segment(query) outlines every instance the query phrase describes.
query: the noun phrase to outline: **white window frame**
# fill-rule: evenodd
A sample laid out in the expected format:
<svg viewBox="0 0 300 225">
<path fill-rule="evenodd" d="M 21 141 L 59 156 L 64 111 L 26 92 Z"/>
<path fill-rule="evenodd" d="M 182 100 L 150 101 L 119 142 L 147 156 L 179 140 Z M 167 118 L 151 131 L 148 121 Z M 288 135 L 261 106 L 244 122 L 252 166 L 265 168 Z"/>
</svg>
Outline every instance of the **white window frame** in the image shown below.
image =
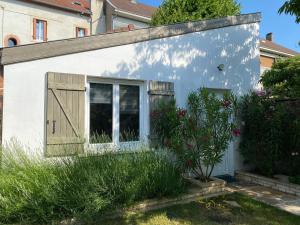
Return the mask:
<svg viewBox="0 0 300 225">
<path fill-rule="evenodd" d="M 45 31 L 46 21 L 38 19 L 36 19 L 36 25 L 35 23 L 36 29 L 35 27 L 36 31 L 36 41 L 44 41 L 45 37 L 44 38 Z"/>
<path fill-rule="evenodd" d="M 85 134 L 86 132 L 86 143 L 85 150 L 95 152 L 100 152 L 104 150 L 109 150 L 113 151 L 120 150 L 124 150 L 129 148 L 135 149 L 139 146 L 143 145 L 146 141 L 145 122 L 145 103 L 146 105 L 145 96 L 145 81 L 140 81 L 120 79 L 100 78 L 91 77 L 87 78 L 86 85 L 87 88 L 86 93 L 86 113 L 85 117 L 86 125 Z M 112 118 L 113 122 L 112 132 L 112 142 L 108 143 L 90 143 L 89 138 L 90 140 L 90 83 L 113 84 L 113 114 Z M 119 142 L 120 136 L 120 128 L 119 123 L 120 119 L 119 106 L 120 100 L 119 91 L 120 85 L 126 85 L 139 86 L 139 141 Z"/>
</svg>

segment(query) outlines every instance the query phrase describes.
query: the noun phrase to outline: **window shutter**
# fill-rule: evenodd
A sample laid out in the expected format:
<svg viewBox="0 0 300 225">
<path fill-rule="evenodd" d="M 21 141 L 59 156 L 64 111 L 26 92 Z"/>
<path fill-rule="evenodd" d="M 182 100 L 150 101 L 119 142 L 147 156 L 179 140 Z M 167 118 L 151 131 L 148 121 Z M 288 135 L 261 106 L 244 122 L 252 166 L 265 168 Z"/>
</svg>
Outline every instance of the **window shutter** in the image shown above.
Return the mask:
<svg viewBox="0 0 300 225">
<path fill-rule="evenodd" d="M 160 103 L 163 102 L 169 102 L 175 99 L 174 84 L 175 83 L 170 82 L 150 81 L 148 95 L 149 93 L 149 101 L 150 107 L 149 105 L 150 113 L 150 137 L 149 137 L 152 146 L 156 146 L 157 144 L 158 139 L 156 134 L 155 134 L 153 125 L 154 123 L 153 119 L 151 116 L 152 112 L 158 109 Z"/>
<path fill-rule="evenodd" d="M 33 39 L 36 40 L 36 24 L 37 20 L 35 19 L 33 19 Z"/>
<path fill-rule="evenodd" d="M 85 97 L 85 76 L 81 75 L 54 73 L 48 73 L 47 78 L 47 101 L 46 140 L 47 144 L 46 149 L 46 156 L 50 157 L 53 156 L 66 156 L 83 153 L 84 143 L 84 119 Z"/>
<path fill-rule="evenodd" d="M 48 40 L 47 35 L 47 21 L 43 21 L 44 25 L 44 40 L 42 41 L 46 42 Z"/>
</svg>

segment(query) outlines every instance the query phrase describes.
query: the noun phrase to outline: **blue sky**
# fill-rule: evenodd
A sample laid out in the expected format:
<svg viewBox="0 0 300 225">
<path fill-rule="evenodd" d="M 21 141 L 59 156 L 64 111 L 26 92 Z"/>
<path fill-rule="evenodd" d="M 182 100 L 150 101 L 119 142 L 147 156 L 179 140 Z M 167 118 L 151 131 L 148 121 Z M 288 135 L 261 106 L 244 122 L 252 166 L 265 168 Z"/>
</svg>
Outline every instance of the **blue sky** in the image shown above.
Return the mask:
<svg viewBox="0 0 300 225">
<path fill-rule="evenodd" d="M 298 44 L 300 40 L 300 24 L 296 24 L 294 16 L 287 15 L 283 15 L 285 14 L 280 15 L 277 13 L 279 8 L 286 1 L 282 0 L 237 0 L 242 6 L 242 13 L 262 12 L 263 19 L 262 20 L 260 33 L 261 37 L 265 37 L 266 33 L 273 32 L 275 40 L 275 42 L 300 52 L 300 47 Z M 157 6 L 163 1 L 159 0 L 141 0 L 139 1 L 150 5 Z"/>
</svg>

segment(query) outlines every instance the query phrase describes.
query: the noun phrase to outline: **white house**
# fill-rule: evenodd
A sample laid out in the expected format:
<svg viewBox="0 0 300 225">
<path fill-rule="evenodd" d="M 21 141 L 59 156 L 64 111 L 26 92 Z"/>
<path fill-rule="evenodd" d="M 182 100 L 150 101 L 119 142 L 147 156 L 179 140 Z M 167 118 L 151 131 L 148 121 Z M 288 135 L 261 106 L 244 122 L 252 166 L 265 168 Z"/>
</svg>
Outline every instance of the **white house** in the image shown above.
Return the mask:
<svg viewBox="0 0 300 225">
<path fill-rule="evenodd" d="M 72 39 L 1 49 L 1 63 L 3 67 L 4 79 L 3 132 L 2 140 L 5 145 L 13 139 L 30 148 L 33 154 L 38 153 L 48 157 L 82 153 L 90 150 L 89 146 L 96 149 L 104 144 L 117 146 L 121 148 L 129 144 L 138 144 L 146 141 L 150 133 L 150 112 L 156 99 L 174 95 L 179 106 L 184 107 L 188 93 L 202 86 L 217 92 L 229 90 L 240 96 L 255 88 L 259 79 L 260 72 L 259 51 L 259 30 L 260 14 L 248 14 L 203 21 L 199 21 L 151 28 Z M 231 174 L 240 166 L 238 154 L 233 143 L 225 155 L 223 162 L 215 169 L 216 174 Z M 95 134 L 102 135 L 102 139 L 94 140 Z M 73 145 L 72 150 L 66 150 L 65 145 Z M 217 69 L 222 64 L 223 69 Z"/>
</svg>

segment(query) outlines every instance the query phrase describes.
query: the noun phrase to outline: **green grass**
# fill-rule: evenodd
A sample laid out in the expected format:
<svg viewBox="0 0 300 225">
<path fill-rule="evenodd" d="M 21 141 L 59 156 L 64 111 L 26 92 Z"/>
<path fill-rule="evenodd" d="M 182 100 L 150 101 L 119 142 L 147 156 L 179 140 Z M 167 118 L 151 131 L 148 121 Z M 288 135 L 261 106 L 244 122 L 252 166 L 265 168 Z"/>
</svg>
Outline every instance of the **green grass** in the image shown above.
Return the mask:
<svg viewBox="0 0 300 225">
<path fill-rule="evenodd" d="M 3 161 L 3 166 L 0 170 L 0 223 L 22 223 L 27 224 L 31 223 L 44 224 L 72 217 L 81 218 L 90 218 L 96 215 L 101 215 L 106 212 L 121 207 L 129 206 L 140 200 L 170 196 L 176 196 L 185 191 L 185 183 L 181 177 L 180 172 L 164 152 L 147 152 L 115 154 L 111 153 L 95 156 L 67 158 L 62 161 L 51 161 L 45 162 L 35 158 L 28 158 L 21 150 L 12 155 L 8 155 Z"/>
<path fill-rule="evenodd" d="M 137 214 L 127 215 L 122 218 L 111 220 L 99 220 L 92 223 L 85 223 L 92 225 L 96 224 L 107 225 L 177 225 L 181 224 L 186 225 L 219 225 L 217 224 L 226 225 L 296 225 L 300 224 L 300 217 L 288 213 L 256 201 L 246 196 L 236 193 L 206 200 L 199 200 L 188 204 L 178 205 L 164 209 L 142 214 Z M 233 207 L 224 202 L 224 200 L 231 201 L 236 201 L 242 208 Z"/>
</svg>

